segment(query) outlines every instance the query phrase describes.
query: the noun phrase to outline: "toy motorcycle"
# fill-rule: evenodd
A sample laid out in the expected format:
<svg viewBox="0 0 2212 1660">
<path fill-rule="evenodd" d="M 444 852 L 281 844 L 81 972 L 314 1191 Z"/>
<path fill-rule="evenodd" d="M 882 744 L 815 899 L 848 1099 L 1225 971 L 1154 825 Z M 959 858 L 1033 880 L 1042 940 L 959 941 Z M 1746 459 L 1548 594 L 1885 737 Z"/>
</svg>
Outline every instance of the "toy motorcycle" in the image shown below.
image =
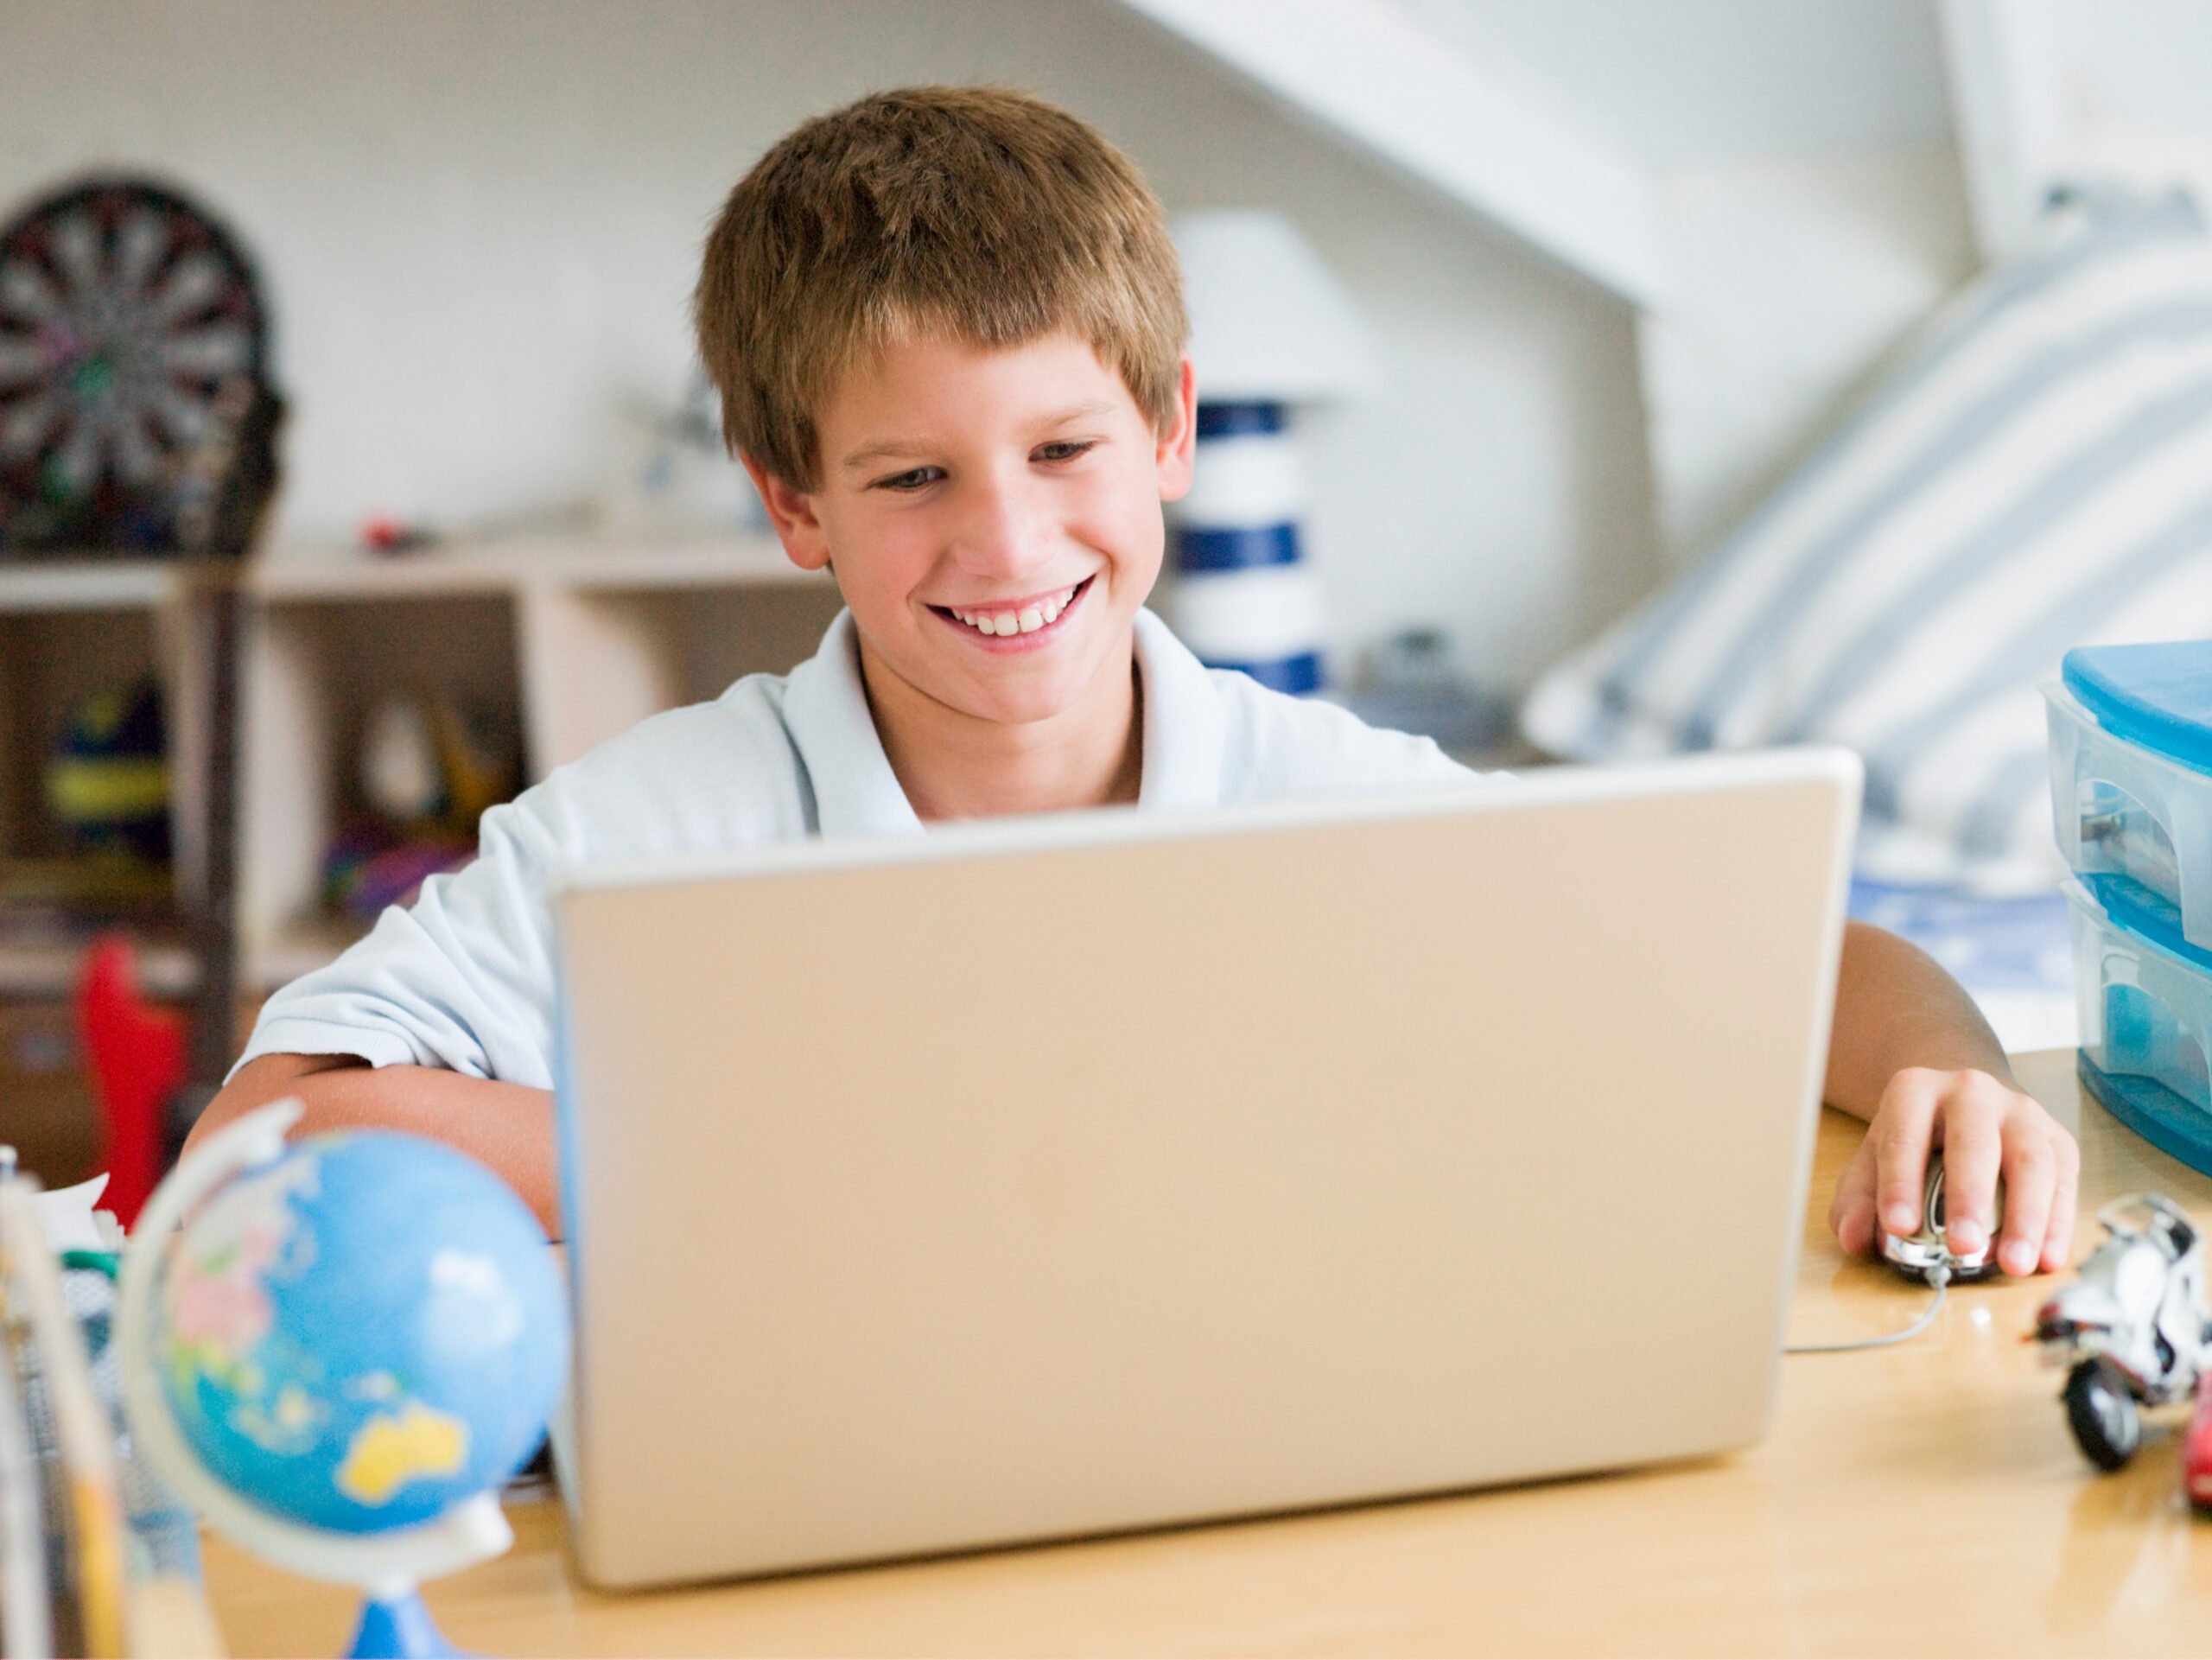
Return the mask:
<svg viewBox="0 0 2212 1660">
<path fill-rule="evenodd" d="M 2063 1395 L 2069 1426 L 2084 1454 L 2102 1470 L 2116 1470 L 2129 1462 L 2141 1441 L 2139 1407 L 2164 1405 L 2187 1397 L 2212 1377 L 2212 1310 L 2208 1312 L 2203 1240 L 2192 1220 L 2170 1200 L 2152 1193 L 2119 1200 L 2099 1213 L 2107 1236 L 2082 1262 L 2077 1279 L 2052 1295 L 2039 1310 L 2034 1335 L 2049 1363 L 2069 1367 Z M 2197 1419 L 2183 1440 L 2185 1481 L 2194 1503 L 2212 1504 L 2212 1395 L 2201 1392 Z"/>
</svg>

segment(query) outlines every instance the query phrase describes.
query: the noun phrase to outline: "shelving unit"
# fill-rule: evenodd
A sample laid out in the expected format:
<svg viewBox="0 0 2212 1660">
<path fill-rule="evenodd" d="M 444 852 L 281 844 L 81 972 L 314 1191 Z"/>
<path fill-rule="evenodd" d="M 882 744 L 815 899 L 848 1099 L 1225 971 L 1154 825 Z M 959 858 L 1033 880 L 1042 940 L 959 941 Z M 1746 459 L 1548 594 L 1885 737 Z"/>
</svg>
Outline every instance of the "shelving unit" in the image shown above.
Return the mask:
<svg viewBox="0 0 2212 1660">
<path fill-rule="evenodd" d="M 73 709 L 92 692 L 150 673 L 160 682 L 171 721 L 168 748 L 172 785 L 171 823 L 178 889 L 195 892 L 202 863 L 192 790 L 199 774 L 200 735 L 175 716 L 188 708 L 196 666 L 190 663 L 189 589 L 179 567 L 149 562 L 85 562 L 0 566 L 0 867 L 61 861 L 69 852 L 67 836 L 44 810 L 43 773 L 54 742 Z M 55 952 L 37 944 L 18 946 L 0 952 L 0 995 L 22 995 L 43 984 Z"/>
<path fill-rule="evenodd" d="M 798 571 L 770 537 L 636 538 L 545 533 L 379 557 L 348 550 L 278 545 L 243 573 L 247 615 L 242 727 L 238 914 L 245 991 L 257 995 L 334 956 L 357 931 L 321 908 L 321 867 L 332 832 L 354 802 L 353 763 L 366 710 L 383 694 L 423 686 L 467 709 L 513 749 L 527 784 L 656 711 L 712 696 L 744 672 L 785 671 L 810 654 L 840 601 L 827 577 Z M 39 809 L 40 774 L 62 709 L 93 686 L 149 669 L 161 675 L 172 711 L 188 709 L 197 665 L 184 621 L 189 594 L 178 571 L 159 563 L 87 562 L 0 567 L 0 861 L 34 857 L 61 845 Z M 0 1001 L 64 995 L 76 972 L 76 953 L 65 941 L 0 940 Z M 178 890 L 190 894 L 200 863 L 189 792 L 203 735 L 173 725 L 169 735 Z M 164 997 L 188 993 L 194 973 L 189 954 L 156 947 L 141 964 L 149 989 Z"/>
<path fill-rule="evenodd" d="M 82 930 L 63 925 L 59 901 L 23 896 L 50 885 L 42 878 L 67 867 L 68 842 L 44 805 L 44 771 L 53 741 L 74 704 L 96 689 L 153 672 L 172 711 L 185 703 L 188 593 L 177 568 L 158 563 L 109 561 L 0 565 L 0 876 L 10 895 L 0 935 L 0 1139 L 21 1147 L 34 1172 L 57 1185 L 92 1173 L 102 1151 L 98 1117 L 68 1000 L 82 961 Z M 156 918 L 140 960 L 142 983 L 152 995 L 170 1002 L 188 996 L 196 980 L 194 954 L 183 944 L 181 912 L 168 926 Z M 172 840 L 178 843 L 175 883 L 188 894 L 200 868 L 189 798 L 178 802 L 172 793 Z M 198 773 L 190 754 L 197 734 L 170 730 L 168 748 L 172 778 Z"/>
</svg>

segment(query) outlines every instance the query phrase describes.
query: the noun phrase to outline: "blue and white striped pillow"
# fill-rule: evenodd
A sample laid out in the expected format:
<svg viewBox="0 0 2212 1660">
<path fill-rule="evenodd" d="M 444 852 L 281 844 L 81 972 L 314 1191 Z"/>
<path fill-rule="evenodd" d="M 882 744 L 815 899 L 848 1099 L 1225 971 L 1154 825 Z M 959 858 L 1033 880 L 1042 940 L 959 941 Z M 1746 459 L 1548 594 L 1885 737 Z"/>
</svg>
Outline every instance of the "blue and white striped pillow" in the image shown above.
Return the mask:
<svg viewBox="0 0 2212 1660">
<path fill-rule="evenodd" d="M 2013 892 L 2048 885 L 2058 868 L 2049 823 L 2043 709 L 2034 689 L 2074 645 L 2212 635 L 2212 239 L 2190 200 L 2099 202 L 2071 211 L 2036 249 L 1985 273 L 1936 315 L 1873 395 L 1701 567 L 1541 677 L 1522 713 L 1529 739 L 1550 753 L 1589 760 L 1799 741 L 1839 741 L 1858 749 L 1868 764 L 1859 869 L 1877 880 Z"/>
</svg>

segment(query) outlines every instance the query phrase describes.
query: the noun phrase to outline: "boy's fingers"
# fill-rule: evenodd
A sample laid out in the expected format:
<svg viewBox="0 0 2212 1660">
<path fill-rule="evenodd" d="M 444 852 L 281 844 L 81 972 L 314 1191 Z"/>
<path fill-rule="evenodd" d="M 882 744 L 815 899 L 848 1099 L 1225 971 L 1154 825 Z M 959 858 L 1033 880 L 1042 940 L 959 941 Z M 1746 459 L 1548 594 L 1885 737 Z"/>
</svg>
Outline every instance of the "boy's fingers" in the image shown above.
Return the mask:
<svg viewBox="0 0 2212 1660">
<path fill-rule="evenodd" d="M 1991 1229 L 1995 1218 L 1995 1190 L 1999 1172 L 2009 1151 L 2004 1129 L 2012 1093 L 1983 1073 L 1961 1074 L 1947 1094 L 1942 1108 L 1946 1231 L 1951 1249 L 1962 1254 L 1978 1251 L 1991 1243 Z M 2044 1215 L 2047 1199 L 2033 1210 L 2038 1219 Z"/>
<path fill-rule="evenodd" d="M 2054 1199 L 2041 1250 L 2041 1268 L 2047 1272 L 2064 1269 L 2071 1259 L 2078 1196 L 2079 1150 L 2074 1138 L 2061 1127 L 2052 1137 L 2059 1170 Z"/>
<path fill-rule="evenodd" d="M 2014 1134 L 2007 1138 L 2002 1162 L 2007 1188 L 1999 1251 L 1999 1266 L 2009 1275 L 2024 1275 L 2033 1272 L 2041 1256 L 2056 1195 L 2060 1165 L 2051 1135 L 2038 1117 L 2015 1123 Z"/>
<path fill-rule="evenodd" d="M 1828 1224 L 1843 1251 L 1853 1256 L 1868 1251 L 1875 1244 L 1875 1158 L 1871 1137 L 1864 1140 L 1839 1180 L 1828 1212 Z"/>
<path fill-rule="evenodd" d="M 1881 1227 L 1887 1231 L 1907 1236 L 1917 1231 L 1921 1218 L 1925 1173 L 1938 1097 L 1932 1075 L 1904 1071 L 1891 1079 L 1868 1136 L 1876 1151 L 1878 1212 Z"/>
<path fill-rule="evenodd" d="M 2063 1266 L 2070 1260 L 2078 1196 L 2079 1148 L 2072 1137 L 2037 1104 L 1993 1077 L 1976 1071 L 1953 1074 L 1910 1068 L 1892 1078 L 1864 1142 L 1840 1177 L 1828 1211 L 1828 1224 L 1844 1250 L 1855 1254 L 1876 1246 L 1882 1232 L 1910 1233 L 1921 1222 L 1927 1163 L 1940 1134 L 1946 1169 L 1946 1229 L 1952 1250 L 1964 1255 L 1994 1243 L 1999 1267 L 2016 1276 Z M 1999 1170 L 2005 1183 L 2005 1214 L 1999 1239 L 1991 1240 Z"/>
</svg>

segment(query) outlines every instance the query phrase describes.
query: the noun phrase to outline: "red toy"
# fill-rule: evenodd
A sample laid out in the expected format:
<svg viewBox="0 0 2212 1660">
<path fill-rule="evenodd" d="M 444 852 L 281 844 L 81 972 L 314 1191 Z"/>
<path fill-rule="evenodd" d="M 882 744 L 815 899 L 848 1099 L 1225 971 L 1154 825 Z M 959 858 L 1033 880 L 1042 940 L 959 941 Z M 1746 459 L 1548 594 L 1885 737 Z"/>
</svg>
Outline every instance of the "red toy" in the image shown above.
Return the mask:
<svg viewBox="0 0 2212 1660">
<path fill-rule="evenodd" d="M 408 525 L 389 515 L 374 514 L 364 520 L 360 529 L 360 543 L 368 551 L 385 555 L 404 554 L 432 545 L 436 537 L 424 526 Z"/>
<path fill-rule="evenodd" d="M 2199 1382 L 2193 1414 L 2183 1440 L 2181 1453 L 2184 1489 L 2190 1501 L 2200 1512 L 2212 1513 L 2212 1375 Z"/>
<path fill-rule="evenodd" d="M 123 936 L 109 934 L 94 942 L 76 990 L 79 1032 L 98 1094 L 105 1130 L 109 1181 L 102 1202 L 127 1229 L 162 1174 L 164 1161 L 164 1115 L 168 1102 L 183 1081 L 187 1066 L 185 1021 L 178 1012 L 147 1002 L 139 994 L 130 944 Z"/>
</svg>

